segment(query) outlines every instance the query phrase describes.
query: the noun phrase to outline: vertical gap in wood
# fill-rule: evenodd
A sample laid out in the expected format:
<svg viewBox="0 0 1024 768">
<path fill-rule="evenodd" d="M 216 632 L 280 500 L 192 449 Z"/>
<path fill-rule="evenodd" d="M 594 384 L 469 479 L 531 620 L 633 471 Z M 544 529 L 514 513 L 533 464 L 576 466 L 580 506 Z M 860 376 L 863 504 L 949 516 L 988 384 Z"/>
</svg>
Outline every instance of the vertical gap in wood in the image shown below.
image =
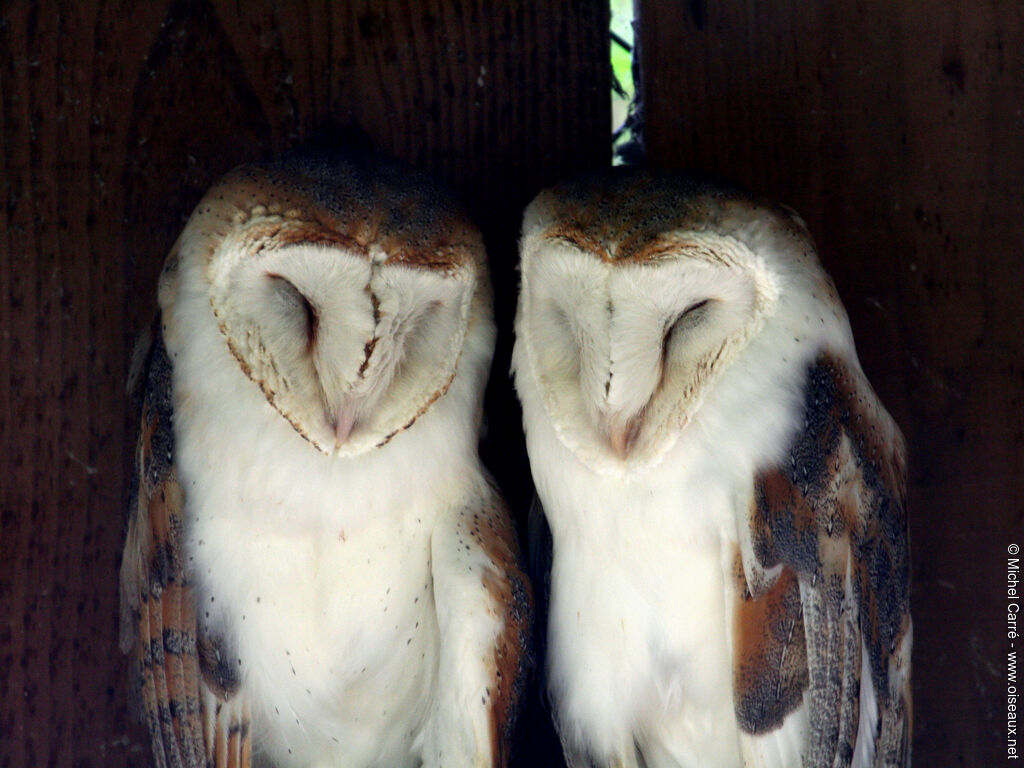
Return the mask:
<svg viewBox="0 0 1024 768">
<path fill-rule="evenodd" d="M 611 97 L 612 121 L 612 165 L 639 165 L 643 162 L 640 110 L 640 89 L 637 23 L 639 4 L 636 0 L 610 0 L 609 47 L 612 83 L 620 88 L 622 93 L 613 93 Z M 621 116 L 616 115 L 616 101 L 626 99 L 625 110 Z M 629 62 L 628 70 L 624 72 L 615 66 L 628 56 Z M 628 30 L 622 22 L 628 8 Z"/>
<path fill-rule="evenodd" d="M 631 129 L 636 156 L 632 162 L 638 165 L 644 165 L 647 161 L 646 138 L 645 131 L 646 123 L 644 103 L 644 69 L 642 65 L 643 43 L 642 31 L 643 27 L 643 0 L 633 0 L 633 34 L 632 71 L 634 86 L 634 94 L 633 105 L 630 111 Z"/>
</svg>

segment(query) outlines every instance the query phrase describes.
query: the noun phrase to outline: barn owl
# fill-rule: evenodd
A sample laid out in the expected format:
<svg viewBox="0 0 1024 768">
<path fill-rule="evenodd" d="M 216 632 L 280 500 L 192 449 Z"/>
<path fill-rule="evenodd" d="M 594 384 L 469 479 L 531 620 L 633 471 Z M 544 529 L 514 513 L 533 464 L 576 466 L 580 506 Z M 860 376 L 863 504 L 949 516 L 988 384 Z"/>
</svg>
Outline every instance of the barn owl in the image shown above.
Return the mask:
<svg viewBox="0 0 1024 768">
<path fill-rule="evenodd" d="M 619 169 L 542 192 L 524 212 L 513 372 L 522 407 L 532 474 L 550 534 L 550 602 L 544 667 L 554 717 L 569 765 L 626 768 L 817 768 L 909 765 L 911 624 L 903 440 L 860 369 L 846 314 L 799 217 L 730 189 L 680 175 Z"/>
<path fill-rule="evenodd" d="M 231 172 L 201 200 L 165 264 L 159 287 L 160 316 L 148 358 L 133 498 L 121 573 L 122 649 L 134 657 L 134 679 L 159 766 L 498 766 L 506 764 L 512 723 L 526 668 L 532 599 L 506 509 L 476 455 L 483 391 L 495 339 L 482 238 L 454 202 L 418 174 L 386 161 L 309 152 Z"/>
</svg>

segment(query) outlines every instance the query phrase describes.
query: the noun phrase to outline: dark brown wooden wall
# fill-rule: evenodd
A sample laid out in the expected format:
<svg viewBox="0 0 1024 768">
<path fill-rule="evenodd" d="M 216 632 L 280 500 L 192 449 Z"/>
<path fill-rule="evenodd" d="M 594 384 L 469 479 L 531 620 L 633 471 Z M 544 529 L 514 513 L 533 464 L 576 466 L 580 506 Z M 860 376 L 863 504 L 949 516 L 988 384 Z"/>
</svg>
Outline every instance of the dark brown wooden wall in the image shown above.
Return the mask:
<svg viewBox="0 0 1024 768">
<path fill-rule="evenodd" d="M 0 766 L 120 766 L 148 764 L 148 745 L 125 717 L 123 673 L 116 649 L 116 578 L 131 431 L 123 387 L 133 338 L 154 308 L 154 280 L 166 252 L 205 187 L 231 166 L 294 145 L 330 123 L 359 125 L 382 149 L 438 173 L 466 198 L 487 239 L 495 278 L 501 336 L 491 390 L 490 463 L 519 509 L 529 494 L 517 421 L 506 376 L 515 288 L 515 235 L 521 208 L 538 187 L 608 160 L 607 10 L 601 2 L 465 0 L 322 2 L 24 2 L 0 6 L 0 456 Z M 1005 550 L 1022 532 L 1024 479 L 1024 340 L 1016 298 L 1024 281 L 1024 6 L 1017 0 L 833 0 L 828 3 L 640 0 L 648 156 L 653 164 L 711 170 L 795 207 L 806 217 L 850 313 L 863 366 L 907 436 L 911 451 L 911 524 L 914 541 L 916 765 L 991 767 L 1005 756 Z M 557 765 L 536 712 L 530 713 L 520 764 Z"/>
<path fill-rule="evenodd" d="M 515 294 L 515 245 L 521 209 L 537 190 L 568 174 L 607 163 L 609 155 L 608 9 L 602 2 L 462 0 L 307 2 L 110 2 L 6 2 L 0 11 L 0 448 L 3 464 L 0 558 L 0 766 L 117 766 L 149 764 L 149 745 L 125 715 L 124 675 L 116 648 L 117 577 L 127 459 L 133 439 L 125 394 L 126 370 L 135 333 L 153 315 L 157 271 L 192 207 L 211 182 L 234 165 L 289 147 L 332 123 L 358 125 L 383 150 L 420 165 L 448 181 L 468 202 L 489 243 L 502 333 L 492 393 L 491 459 L 510 495 L 521 503 L 530 493 L 522 451 L 507 372 Z"/>
<path fill-rule="evenodd" d="M 717 172 L 797 209 L 808 222 L 851 317 L 861 362 L 879 394 L 905 433 L 910 451 L 910 508 L 913 562 L 915 764 L 919 766 L 1001 766 L 1006 756 L 1006 608 L 1007 547 L 1024 539 L 1024 307 L 1024 4 L 1017 0 L 858 0 L 746 2 L 739 0 L 640 1 L 649 160 L 658 164 Z"/>
</svg>

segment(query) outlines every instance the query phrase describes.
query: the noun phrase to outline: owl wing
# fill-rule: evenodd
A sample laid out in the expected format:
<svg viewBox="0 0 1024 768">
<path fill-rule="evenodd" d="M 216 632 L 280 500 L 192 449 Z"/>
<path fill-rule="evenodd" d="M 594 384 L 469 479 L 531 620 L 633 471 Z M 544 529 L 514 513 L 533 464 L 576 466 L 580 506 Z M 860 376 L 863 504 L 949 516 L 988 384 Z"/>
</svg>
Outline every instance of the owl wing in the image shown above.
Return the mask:
<svg viewBox="0 0 1024 768">
<path fill-rule="evenodd" d="M 431 563 L 434 599 L 441 639 L 438 679 L 443 681 L 421 740 L 425 765 L 435 765 L 434 758 L 439 756 L 443 765 L 489 765 L 498 768 L 508 765 L 513 731 L 532 662 L 530 644 L 534 607 L 531 585 L 520 568 L 518 541 L 506 506 L 491 484 L 484 482 L 465 504 L 442 513 L 431 538 Z"/>
<path fill-rule="evenodd" d="M 184 492 L 176 475 L 171 390 L 171 367 L 157 321 L 152 329 L 148 355 L 137 355 L 142 374 L 133 377 L 141 389 L 141 419 L 130 499 L 129 519 L 120 575 L 121 622 L 120 649 L 130 656 L 130 685 L 132 706 L 149 727 L 156 766 L 174 768 L 200 766 L 248 766 L 251 762 L 248 712 L 240 696 L 232 696 L 238 686 L 228 655 L 216 640 L 203 636 L 198 626 L 195 597 L 185 563 L 183 546 Z"/>
<path fill-rule="evenodd" d="M 747 517 L 739 521 L 740 550 L 735 569 L 734 678 L 735 704 L 748 766 L 791 765 L 794 758 L 805 766 L 909 766 L 911 710 L 910 675 L 909 553 L 905 497 L 904 447 L 899 432 L 879 403 L 862 373 L 827 354 L 813 362 L 806 377 L 804 424 L 781 467 L 757 475 Z"/>
</svg>

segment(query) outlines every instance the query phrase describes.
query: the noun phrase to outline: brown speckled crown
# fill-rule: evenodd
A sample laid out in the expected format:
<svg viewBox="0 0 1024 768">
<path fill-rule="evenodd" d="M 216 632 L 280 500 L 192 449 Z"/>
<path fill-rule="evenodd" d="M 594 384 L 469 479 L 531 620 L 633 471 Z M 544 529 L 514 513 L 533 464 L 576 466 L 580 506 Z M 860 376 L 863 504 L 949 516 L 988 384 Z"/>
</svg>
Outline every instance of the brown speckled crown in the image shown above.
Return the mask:
<svg viewBox="0 0 1024 768">
<path fill-rule="evenodd" d="M 223 215 L 232 214 L 237 224 L 259 215 L 282 216 L 286 223 L 269 231 L 261 227 L 249 234 L 252 239 L 265 240 L 267 248 L 296 242 L 340 244 L 355 253 L 367 254 L 375 247 L 385 252 L 387 262 L 441 270 L 484 263 L 483 240 L 460 205 L 433 180 L 403 164 L 369 155 L 356 156 L 349 153 L 295 153 L 276 161 L 241 166 L 228 173 L 201 201 L 199 210 L 222 208 Z"/>
<path fill-rule="evenodd" d="M 565 240 L 608 261 L 644 261 L 658 258 L 667 247 L 661 236 L 674 231 L 726 231 L 723 219 L 747 216 L 751 218 L 775 214 L 780 225 L 796 228 L 783 210 L 726 183 L 708 178 L 676 172 L 626 168 L 611 168 L 557 185 L 540 193 L 534 203 L 534 209 L 543 209 L 538 223 L 547 238 Z"/>
</svg>

